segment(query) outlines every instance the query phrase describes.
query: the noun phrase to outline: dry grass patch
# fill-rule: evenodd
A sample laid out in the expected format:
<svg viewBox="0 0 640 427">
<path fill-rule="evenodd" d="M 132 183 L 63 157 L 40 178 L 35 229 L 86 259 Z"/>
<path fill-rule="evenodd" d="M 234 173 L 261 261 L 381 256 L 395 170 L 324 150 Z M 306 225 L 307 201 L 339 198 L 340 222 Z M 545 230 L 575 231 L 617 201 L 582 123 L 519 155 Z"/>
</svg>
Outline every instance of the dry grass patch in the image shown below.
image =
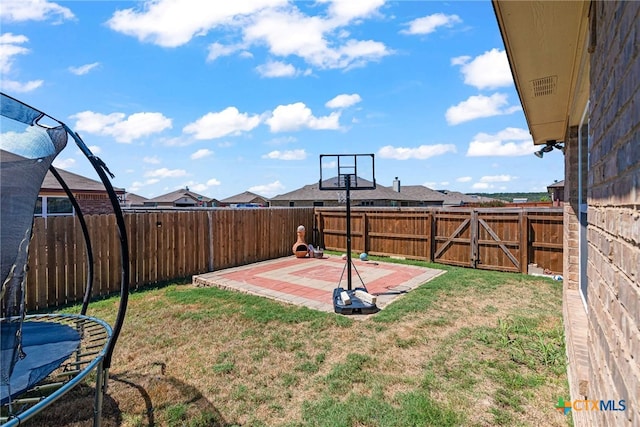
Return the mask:
<svg viewBox="0 0 640 427">
<path fill-rule="evenodd" d="M 566 426 L 569 420 L 553 409 L 558 396 L 567 396 L 564 353 L 561 325 L 561 291 L 559 283 L 520 275 L 446 267 L 448 272 L 413 291 L 364 321 L 292 306 L 249 295 L 212 288 L 171 286 L 132 295 L 124 329 L 114 356 L 105 425 L 145 426 L 301 426 L 520 425 Z M 55 407 L 33 425 L 90 425 L 90 420 L 67 420 L 64 412 Z M 114 301 L 104 301 L 95 308 L 101 318 L 114 312 Z M 91 400 L 75 398 L 75 403 L 91 408 Z"/>
</svg>

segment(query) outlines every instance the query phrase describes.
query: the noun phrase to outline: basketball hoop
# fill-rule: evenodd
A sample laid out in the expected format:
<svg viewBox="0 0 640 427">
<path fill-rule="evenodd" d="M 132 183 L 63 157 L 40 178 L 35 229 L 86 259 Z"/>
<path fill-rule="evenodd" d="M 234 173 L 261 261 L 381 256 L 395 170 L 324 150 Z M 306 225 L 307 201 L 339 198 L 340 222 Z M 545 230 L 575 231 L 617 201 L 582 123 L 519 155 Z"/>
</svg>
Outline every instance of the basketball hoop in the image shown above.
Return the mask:
<svg viewBox="0 0 640 427">
<path fill-rule="evenodd" d="M 333 292 L 334 312 L 342 314 L 370 314 L 375 313 L 379 310 L 375 303 L 375 296 L 369 294 L 364 283 L 351 259 L 351 216 L 350 212 L 351 204 L 350 190 L 375 190 L 374 154 L 326 154 L 320 156 L 320 171 L 319 190 L 335 190 L 338 197 L 338 204 L 346 204 L 346 253 L 344 257 L 346 263 L 343 269 L 338 286 Z M 356 271 L 362 286 L 352 289 L 352 269 Z M 323 170 L 337 169 L 337 176 L 327 179 L 323 179 Z M 347 290 L 340 286 L 345 270 L 347 274 Z M 363 172 L 369 176 L 370 180 L 362 177 Z"/>
</svg>

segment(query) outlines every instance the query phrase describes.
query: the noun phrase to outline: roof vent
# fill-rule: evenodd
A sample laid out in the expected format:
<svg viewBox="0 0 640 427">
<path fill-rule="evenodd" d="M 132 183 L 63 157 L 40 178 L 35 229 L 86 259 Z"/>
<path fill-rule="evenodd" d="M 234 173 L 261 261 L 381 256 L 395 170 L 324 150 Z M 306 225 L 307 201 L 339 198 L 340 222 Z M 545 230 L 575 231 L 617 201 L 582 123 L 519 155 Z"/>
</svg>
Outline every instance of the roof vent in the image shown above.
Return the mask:
<svg viewBox="0 0 640 427">
<path fill-rule="evenodd" d="M 534 97 L 538 97 L 543 96 L 552 95 L 556 93 L 557 83 L 557 75 L 549 76 L 534 80 L 532 82 L 533 93 Z"/>
</svg>

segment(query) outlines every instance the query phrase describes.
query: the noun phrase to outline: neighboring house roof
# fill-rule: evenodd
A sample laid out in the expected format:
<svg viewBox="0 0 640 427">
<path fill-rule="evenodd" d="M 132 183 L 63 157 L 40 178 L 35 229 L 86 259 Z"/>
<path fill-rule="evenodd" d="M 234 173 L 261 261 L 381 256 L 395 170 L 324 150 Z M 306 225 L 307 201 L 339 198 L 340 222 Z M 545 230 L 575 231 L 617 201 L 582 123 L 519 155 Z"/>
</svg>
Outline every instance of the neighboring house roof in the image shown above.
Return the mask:
<svg viewBox="0 0 640 427">
<path fill-rule="evenodd" d="M 400 192 L 404 194 L 424 202 L 430 202 L 435 203 L 440 202 L 444 202 L 446 196 L 439 191 L 433 190 L 425 186 L 421 185 L 405 185 L 400 187 Z"/>
<path fill-rule="evenodd" d="M 557 181 L 552 184 L 547 186 L 547 189 L 559 188 L 563 188 L 564 186 L 564 180 L 560 180 L 562 181 Z"/>
<path fill-rule="evenodd" d="M 314 201 L 318 200 L 338 199 L 336 193 L 343 191 L 337 189 L 333 191 L 329 190 L 319 190 L 319 183 L 315 183 L 306 185 L 296 190 L 273 197 L 271 201 L 286 200 L 303 200 Z M 408 201 L 416 201 L 416 198 L 402 192 L 398 193 L 391 188 L 380 185 L 377 185 L 375 190 L 358 190 L 350 191 L 350 196 L 351 200 L 385 200 Z M 323 187 L 329 187 L 338 180 L 336 176 L 327 180 L 323 181 Z M 365 180 L 360 180 L 364 183 L 371 183 Z"/>
<path fill-rule="evenodd" d="M 57 171 L 71 191 L 79 192 L 81 191 L 88 192 L 107 192 L 102 182 L 85 177 L 62 169 L 56 168 Z M 48 170 L 40 190 L 48 190 L 63 191 L 62 187 L 58 181 L 49 170 Z M 126 189 L 114 187 L 114 191 L 117 193 L 124 193 Z"/>
<path fill-rule="evenodd" d="M 265 197 L 256 194 L 248 191 L 228 197 L 219 201 L 220 203 L 229 204 L 255 203 L 257 199 L 263 203 L 268 203 L 269 199 Z"/>
<path fill-rule="evenodd" d="M 449 206 L 458 206 L 466 204 L 486 203 L 490 202 L 499 201 L 496 199 L 482 196 L 474 195 L 470 195 L 459 192 L 446 190 L 438 190 L 446 197 L 442 205 Z"/>
<path fill-rule="evenodd" d="M 145 203 L 173 203 L 181 199 L 186 198 L 190 199 L 194 201 L 210 202 L 212 199 L 207 197 L 191 191 L 187 189 L 181 189 L 168 193 L 146 200 Z"/>
<path fill-rule="evenodd" d="M 134 206 L 142 206 L 148 199 L 142 196 L 132 193 L 126 193 L 125 197 L 126 203 L 127 205 Z"/>
</svg>

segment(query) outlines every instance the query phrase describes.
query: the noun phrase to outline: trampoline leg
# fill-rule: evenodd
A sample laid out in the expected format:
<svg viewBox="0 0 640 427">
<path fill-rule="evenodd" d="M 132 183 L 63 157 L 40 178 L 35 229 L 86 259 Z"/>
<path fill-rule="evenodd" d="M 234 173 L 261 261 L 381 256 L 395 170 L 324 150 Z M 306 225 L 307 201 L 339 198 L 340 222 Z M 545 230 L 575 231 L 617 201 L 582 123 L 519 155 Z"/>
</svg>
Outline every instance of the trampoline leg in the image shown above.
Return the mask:
<svg viewBox="0 0 640 427">
<path fill-rule="evenodd" d="M 100 361 L 97 367 L 96 378 L 96 387 L 94 409 L 94 420 L 93 427 L 100 427 L 101 425 L 102 407 L 103 403 L 104 389 L 106 382 L 104 377 L 105 373 L 105 370 L 103 370 L 103 361 Z"/>
</svg>

